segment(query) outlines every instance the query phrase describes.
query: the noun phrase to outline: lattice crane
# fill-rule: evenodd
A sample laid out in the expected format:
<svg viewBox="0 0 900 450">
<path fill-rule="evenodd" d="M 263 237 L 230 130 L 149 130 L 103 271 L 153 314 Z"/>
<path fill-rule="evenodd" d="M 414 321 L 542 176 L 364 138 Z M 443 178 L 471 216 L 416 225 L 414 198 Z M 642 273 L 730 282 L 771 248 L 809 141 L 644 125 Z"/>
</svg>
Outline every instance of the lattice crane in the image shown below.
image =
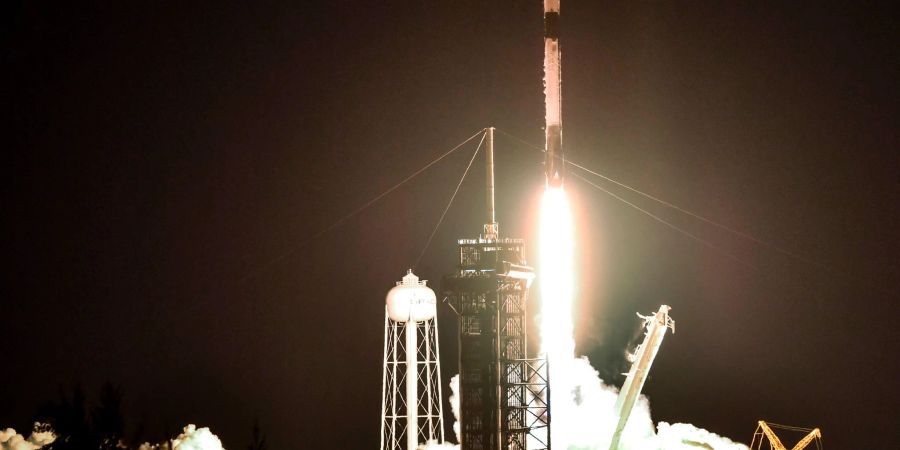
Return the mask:
<svg viewBox="0 0 900 450">
<path fill-rule="evenodd" d="M 799 431 L 808 433 L 798 442 L 792 448 L 792 450 L 801 450 L 806 448 L 810 443 L 815 442 L 817 449 L 822 450 L 821 433 L 819 428 L 810 429 L 773 424 L 768 423 L 764 421 L 759 421 L 757 429 L 754 434 L 753 440 L 751 444 L 751 449 L 756 450 L 764 450 L 764 444 L 767 440 L 769 444 L 768 448 L 772 450 L 788 450 L 771 428 L 774 427 L 795 431 Z"/>
</svg>

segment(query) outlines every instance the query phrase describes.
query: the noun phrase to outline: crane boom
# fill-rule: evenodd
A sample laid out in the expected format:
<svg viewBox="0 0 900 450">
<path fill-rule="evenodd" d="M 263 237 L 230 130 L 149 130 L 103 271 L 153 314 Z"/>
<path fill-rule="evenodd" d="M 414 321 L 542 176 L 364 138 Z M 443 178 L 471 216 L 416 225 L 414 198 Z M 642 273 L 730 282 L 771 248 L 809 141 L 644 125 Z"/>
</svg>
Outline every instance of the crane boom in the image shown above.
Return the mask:
<svg viewBox="0 0 900 450">
<path fill-rule="evenodd" d="M 795 445 L 792 450 L 801 450 L 807 447 L 810 442 L 817 438 L 821 437 L 820 429 L 815 428 Z"/>
<path fill-rule="evenodd" d="M 758 428 L 767 439 L 772 450 L 785 450 L 787 449 L 766 421 L 758 421 Z M 819 428 L 814 428 L 795 445 L 792 448 L 792 450 L 804 450 L 813 440 L 821 438 L 821 432 Z M 760 440 L 760 446 L 755 448 L 761 448 L 762 444 Z M 754 442 L 757 440 L 754 436 Z"/>
<path fill-rule="evenodd" d="M 641 391 L 653 361 L 660 347 L 667 328 L 672 328 L 674 333 L 674 321 L 667 315 L 671 308 L 666 305 L 661 305 L 659 309 L 654 315 L 644 316 L 638 314 L 644 321 L 643 325 L 646 329 L 645 338 L 634 354 L 633 364 L 621 389 L 615 405 L 615 410 L 618 417 L 618 423 L 610 444 L 610 450 L 618 450 L 619 440 L 626 425 L 632 409 Z"/>
<path fill-rule="evenodd" d="M 759 421 L 759 427 L 763 432 L 768 439 L 770 443 L 774 450 L 786 450 L 779 438 L 774 432 L 768 425 L 765 421 Z"/>
</svg>

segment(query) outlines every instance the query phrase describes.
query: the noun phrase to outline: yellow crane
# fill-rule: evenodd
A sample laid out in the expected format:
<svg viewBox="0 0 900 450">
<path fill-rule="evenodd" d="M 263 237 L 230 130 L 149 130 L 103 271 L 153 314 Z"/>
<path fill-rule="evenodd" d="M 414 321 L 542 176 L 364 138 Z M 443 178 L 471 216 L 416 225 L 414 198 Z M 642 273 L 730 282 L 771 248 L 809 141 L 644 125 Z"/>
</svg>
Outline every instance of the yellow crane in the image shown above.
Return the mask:
<svg viewBox="0 0 900 450">
<path fill-rule="evenodd" d="M 822 450 L 821 433 L 819 428 L 810 429 L 774 424 L 763 421 L 759 421 L 751 445 L 751 449 L 756 450 L 764 450 L 763 444 L 767 440 L 769 444 L 768 449 L 775 450 L 787 450 L 787 449 L 772 429 L 772 427 L 807 433 L 804 437 L 793 446 L 791 450 L 803 450 L 812 442 L 816 442 L 816 448 Z"/>
</svg>

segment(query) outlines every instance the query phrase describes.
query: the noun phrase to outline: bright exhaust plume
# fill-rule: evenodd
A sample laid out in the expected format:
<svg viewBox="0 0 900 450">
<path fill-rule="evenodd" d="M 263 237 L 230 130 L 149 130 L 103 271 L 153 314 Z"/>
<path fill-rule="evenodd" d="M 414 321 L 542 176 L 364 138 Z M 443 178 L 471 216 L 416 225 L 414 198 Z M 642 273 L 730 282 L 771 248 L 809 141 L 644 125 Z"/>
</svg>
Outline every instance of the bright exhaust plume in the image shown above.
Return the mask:
<svg viewBox="0 0 900 450">
<path fill-rule="evenodd" d="M 552 441 L 555 447 L 567 448 L 574 429 L 574 405 L 570 398 L 574 385 L 572 362 L 575 356 L 572 314 L 574 293 L 573 232 L 569 203 L 563 187 L 549 187 L 545 189 L 541 203 L 539 234 L 539 281 L 541 289 L 541 314 L 540 321 L 541 352 L 548 358 L 550 371 L 551 411 L 551 425 Z"/>
<path fill-rule="evenodd" d="M 541 349 L 551 362 L 551 369 L 556 361 L 565 361 L 574 358 L 574 343 L 572 319 L 573 283 L 573 233 L 570 208 L 564 189 L 547 187 L 542 198 L 540 221 L 540 281 L 542 302 L 541 311 Z"/>
<path fill-rule="evenodd" d="M 574 230 L 569 202 L 564 188 L 547 186 L 543 195 L 540 214 L 538 278 L 541 288 L 541 315 L 540 319 L 541 351 L 548 357 L 550 370 L 551 414 L 552 443 L 554 448 L 569 450 L 608 450 L 617 420 L 615 409 L 618 389 L 605 383 L 585 357 L 576 358 L 573 328 L 573 307 L 575 291 L 574 266 Z M 720 450 L 748 450 L 747 446 L 688 424 L 670 424 L 662 421 L 655 427 L 651 417 L 649 401 L 641 394 L 632 412 L 619 443 L 619 450 L 683 450 L 701 448 Z"/>
</svg>

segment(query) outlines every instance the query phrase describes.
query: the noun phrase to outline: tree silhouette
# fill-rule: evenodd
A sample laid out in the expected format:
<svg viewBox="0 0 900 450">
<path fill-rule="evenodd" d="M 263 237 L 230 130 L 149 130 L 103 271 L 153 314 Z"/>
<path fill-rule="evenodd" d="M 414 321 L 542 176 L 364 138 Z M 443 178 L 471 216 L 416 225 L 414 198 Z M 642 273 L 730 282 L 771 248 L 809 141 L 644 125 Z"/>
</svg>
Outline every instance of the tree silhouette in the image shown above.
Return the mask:
<svg viewBox="0 0 900 450">
<path fill-rule="evenodd" d="M 107 450 L 115 448 L 124 435 L 124 420 L 121 409 L 122 403 L 122 396 L 120 388 L 107 381 L 101 388 L 99 398 L 99 402 L 92 414 L 92 429 L 93 439 L 99 449 L 103 450 Z"/>
<path fill-rule="evenodd" d="M 268 450 L 266 440 L 264 436 L 261 432 L 261 430 L 258 417 L 254 422 L 252 433 L 252 440 L 251 444 L 246 448 L 249 450 Z"/>
<path fill-rule="evenodd" d="M 48 424 L 57 436 L 56 441 L 41 450 L 111 450 L 115 448 L 124 434 L 124 420 L 121 409 L 122 397 L 121 390 L 108 382 L 102 386 L 97 406 L 91 410 L 90 419 L 87 413 L 86 398 L 80 383 L 73 388 L 71 396 L 66 395 L 65 391 L 60 388 L 58 401 L 46 403 L 39 408 L 34 420 L 43 424 Z"/>
</svg>

